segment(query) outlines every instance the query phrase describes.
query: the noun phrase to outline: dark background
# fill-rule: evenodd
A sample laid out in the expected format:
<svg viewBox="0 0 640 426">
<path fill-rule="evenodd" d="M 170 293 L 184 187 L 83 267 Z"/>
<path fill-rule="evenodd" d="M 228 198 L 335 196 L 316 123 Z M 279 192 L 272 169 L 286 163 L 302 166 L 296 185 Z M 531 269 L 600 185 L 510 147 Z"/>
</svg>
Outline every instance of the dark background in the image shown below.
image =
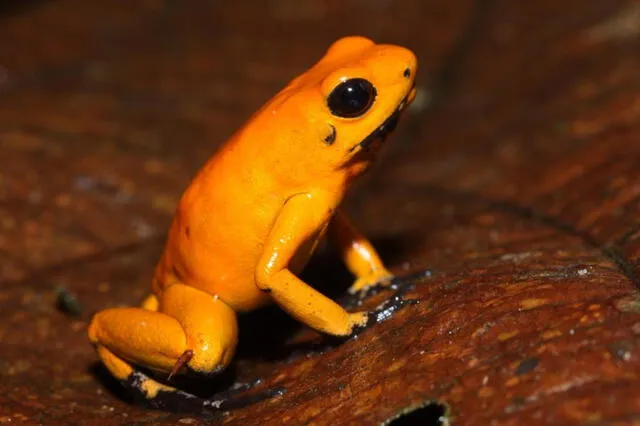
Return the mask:
<svg viewBox="0 0 640 426">
<path fill-rule="evenodd" d="M 374 172 L 360 184 L 347 203 L 359 226 L 374 240 L 393 271 L 401 276 L 430 269 L 434 273 L 407 296 L 421 301 L 348 342 L 328 351 L 288 358 L 285 341 L 297 331 L 296 324 L 274 311 L 244 325 L 236 375 L 242 380 L 263 376 L 266 386 L 285 386 L 286 395 L 242 409 L 221 420 L 229 424 L 376 424 L 411 406 L 433 400 L 448 407 L 448 416 L 461 424 L 626 423 L 640 420 L 640 302 L 636 294 L 640 238 L 640 4 L 633 0 L 551 0 L 430 0 L 110 1 L 5 1 L 0 2 L 0 424 L 200 424 L 207 421 L 196 413 L 177 415 L 129 404 L 118 387 L 95 365 L 96 357 L 84 334 L 92 312 L 106 307 L 139 303 L 145 293 L 175 204 L 191 176 L 221 142 L 278 89 L 320 57 L 333 39 L 354 33 L 412 48 L 420 59 L 418 100 L 405 116 Z M 342 291 L 351 283 L 336 259 L 326 255 L 309 269 L 309 280 Z M 83 311 L 76 317 L 55 307 L 60 286 L 79 301 Z"/>
</svg>

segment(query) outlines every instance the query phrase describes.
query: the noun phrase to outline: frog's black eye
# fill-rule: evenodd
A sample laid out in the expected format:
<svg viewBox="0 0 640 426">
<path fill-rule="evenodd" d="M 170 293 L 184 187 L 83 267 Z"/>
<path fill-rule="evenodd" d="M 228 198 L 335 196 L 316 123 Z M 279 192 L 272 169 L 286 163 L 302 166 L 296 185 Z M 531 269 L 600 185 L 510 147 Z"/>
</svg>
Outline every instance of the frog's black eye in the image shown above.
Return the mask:
<svg viewBox="0 0 640 426">
<path fill-rule="evenodd" d="M 377 92 L 373 85 L 367 80 L 360 78 L 353 78 L 342 82 L 332 90 L 327 99 L 327 104 L 333 115 L 345 118 L 353 118 L 361 116 L 369 110 L 375 99 Z"/>
</svg>

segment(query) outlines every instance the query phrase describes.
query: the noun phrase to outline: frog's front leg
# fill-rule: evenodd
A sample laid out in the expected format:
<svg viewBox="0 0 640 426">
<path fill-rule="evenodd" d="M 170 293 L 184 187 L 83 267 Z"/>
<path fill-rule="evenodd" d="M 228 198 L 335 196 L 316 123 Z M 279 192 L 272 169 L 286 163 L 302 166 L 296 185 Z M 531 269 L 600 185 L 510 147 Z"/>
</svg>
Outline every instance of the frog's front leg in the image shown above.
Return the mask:
<svg viewBox="0 0 640 426">
<path fill-rule="evenodd" d="M 356 276 L 356 280 L 349 290 L 350 293 L 355 293 L 377 284 L 384 285 L 390 285 L 393 276 L 385 267 L 376 251 L 370 242 L 361 234 L 356 229 L 343 211 L 338 210 L 329 225 L 328 234 L 330 240 L 338 249 L 345 263 L 350 271 Z"/>
<path fill-rule="evenodd" d="M 290 271 L 289 264 L 299 248 L 316 234 L 330 220 L 332 212 L 322 195 L 300 194 L 292 197 L 284 205 L 267 239 L 262 256 L 257 266 L 256 283 L 261 290 L 270 294 L 277 304 L 299 321 L 321 332 L 339 336 L 350 335 L 356 327 L 366 325 L 368 318 L 367 312 L 349 313 L 336 303 L 320 293 L 301 280 Z"/>
<path fill-rule="evenodd" d="M 134 365 L 169 375 L 177 372 L 183 367 L 196 374 L 206 375 L 219 372 L 230 363 L 237 343 L 237 322 L 235 312 L 222 301 L 210 294 L 182 284 L 174 284 L 163 291 L 156 302 L 151 298 L 146 300 L 142 308 L 117 308 L 104 310 L 95 315 L 88 331 L 90 341 L 96 346 L 99 355 L 105 365 L 116 378 L 128 385 L 134 387 L 148 399 L 154 399 L 160 391 L 177 392 L 175 388 L 160 383 L 137 372 Z"/>
</svg>

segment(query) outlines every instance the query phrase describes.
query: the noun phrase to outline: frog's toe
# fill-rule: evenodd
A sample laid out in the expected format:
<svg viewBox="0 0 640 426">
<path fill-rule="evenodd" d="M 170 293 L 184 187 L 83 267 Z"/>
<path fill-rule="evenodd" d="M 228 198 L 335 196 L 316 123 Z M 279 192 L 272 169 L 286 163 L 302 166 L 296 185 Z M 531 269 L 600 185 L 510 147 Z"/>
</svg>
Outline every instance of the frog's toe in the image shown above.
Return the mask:
<svg viewBox="0 0 640 426">
<path fill-rule="evenodd" d="M 349 289 L 349 294 L 355 294 L 365 292 L 370 289 L 378 287 L 388 287 L 392 284 L 394 277 L 391 273 L 385 273 L 383 274 L 371 274 L 373 275 L 358 278 Z"/>
</svg>

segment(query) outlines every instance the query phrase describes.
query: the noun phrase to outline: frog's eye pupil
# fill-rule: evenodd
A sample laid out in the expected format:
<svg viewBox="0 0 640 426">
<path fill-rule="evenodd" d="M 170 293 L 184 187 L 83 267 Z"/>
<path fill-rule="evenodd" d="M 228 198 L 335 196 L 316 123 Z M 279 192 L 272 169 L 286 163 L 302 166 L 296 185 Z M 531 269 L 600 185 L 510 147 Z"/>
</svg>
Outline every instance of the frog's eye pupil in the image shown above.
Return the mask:
<svg viewBox="0 0 640 426">
<path fill-rule="evenodd" d="M 345 118 L 353 118 L 361 116 L 369 110 L 373 103 L 377 93 L 375 88 L 368 80 L 360 78 L 353 78 L 342 82 L 332 90 L 327 99 L 327 104 L 333 115 Z"/>
</svg>

